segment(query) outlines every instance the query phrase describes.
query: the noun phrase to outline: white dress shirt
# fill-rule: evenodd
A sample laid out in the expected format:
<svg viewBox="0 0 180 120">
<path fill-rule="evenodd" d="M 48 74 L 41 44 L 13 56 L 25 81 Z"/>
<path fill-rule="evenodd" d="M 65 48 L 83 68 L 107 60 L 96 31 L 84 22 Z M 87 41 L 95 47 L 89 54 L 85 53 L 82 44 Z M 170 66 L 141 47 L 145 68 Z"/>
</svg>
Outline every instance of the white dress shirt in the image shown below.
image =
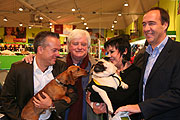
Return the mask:
<svg viewBox="0 0 180 120">
<path fill-rule="evenodd" d="M 143 84 L 143 93 L 142 98 L 144 102 L 144 100 L 145 88 L 147 80 L 152 69 L 159 55 L 164 47 L 168 40 L 168 36 L 166 36 L 166 37 L 155 49 L 154 47 L 154 51 L 151 46 L 152 45 L 148 45 L 148 48 L 147 46 L 146 51 L 149 55 L 149 56 L 146 66 L 144 75 Z"/>
<path fill-rule="evenodd" d="M 34 76 L 33 74 L 34 82 L 34 95 L 37 93 L 43 88 L 53 79 L 54 79 L 54 77 L 52 73 L 53 67 L 54 66 L 49 66 L 47 70 L 44 72 L 41 71 L 38 66 L 36 62 L 36 57 L 34 57 L 34 63 L 33 61 L 34 67 Z M 49 109 L 47 110 L 40 115 L 39 120 L 45 120 L 49 118 L 51 114 L 51 112 Z"/>
</svg>

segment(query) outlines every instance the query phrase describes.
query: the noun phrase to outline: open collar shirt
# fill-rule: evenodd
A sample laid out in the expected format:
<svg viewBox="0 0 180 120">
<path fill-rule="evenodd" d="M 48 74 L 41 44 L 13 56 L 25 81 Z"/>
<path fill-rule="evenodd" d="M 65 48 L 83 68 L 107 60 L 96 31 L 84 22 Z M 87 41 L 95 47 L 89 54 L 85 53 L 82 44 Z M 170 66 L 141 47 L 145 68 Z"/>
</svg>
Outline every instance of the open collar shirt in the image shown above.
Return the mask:
<svg viewBox="0 0 180 120">
<path fill-rule="evenodd" d="M 38 66 L 36 61 L 36 57 L 34 57 L 33 66 L 34 64 L 34 70 L 33 68 L 34 72 L 33 76 L 34 80 L 34 95 L 37 93 L 43 88 L 53 79 L 54 79 L 54 77 L 52 73 L 53 67 L 54 66 L 49 66 L 47 70 L 44 72 L 41 71 Z M 49 110 L 45 110 L 45 112 L 44 112 L 40 115 L 39 120 L 44 120 L 49 118 L 51 114 L 51 111 Z"/>
<path fill-rule="evenodd" d="M 147 80 L 152 69 L 154 65 L 154 64 L 156 61 L 160 53 L 164 47 L 168 40 L 168 36 L 166 36 L 164 40 L 156 47 L 153 49 L 155 50 L 153 50 L 151 45 L 148 45 L 147 49 L 146 47 L 146 51 L 149 55 L 145 70 L 144 74 L 143 85 L 143 93 L 142 98 L 144 102 L 145 85 L 146 87 Z"/>
</svg>

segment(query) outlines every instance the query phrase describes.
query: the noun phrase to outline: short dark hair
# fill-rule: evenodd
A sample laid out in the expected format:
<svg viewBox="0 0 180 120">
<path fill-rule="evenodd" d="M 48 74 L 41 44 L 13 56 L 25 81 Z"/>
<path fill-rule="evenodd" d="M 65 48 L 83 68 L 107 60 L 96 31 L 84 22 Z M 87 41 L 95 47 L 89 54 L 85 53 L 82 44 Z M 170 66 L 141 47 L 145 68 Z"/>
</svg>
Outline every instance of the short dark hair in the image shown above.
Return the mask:
<svg viewBox="0 0 180 120">
<path fill-rule="evenodd" d="M 129 61 L 131 56 L 131 47 L 129 42 L 129 38 L 128 40 L 127 36 L 122 35 L 120 36 L 114 37 L 110 39 L 106 42 L 105 41 L 104 47 L 106 50 L 109 46 L 116 47 L 114 48 L 118 49 L 119 52 L 122 56 L 123 51 L 124 53 L 126 48 L 127 50 L 127 54 L 125 55 L 123 55 L 123 59 L 127 61 Z"/>
<path fill-rule="evenodd" d="M 158 7 L 154 7 L 150 9 L 145 13 L 147 13 L 154 10 L 159 10 L 160 11 L 161 21 L 162 26 L 165 22 L 168 23 L 168 27 L 166 28 L 166 32 L 169 26 L 170 20 L 170 18 L 168 13 L 165 9 Z"/>
<path fill-rule="evenodd" d="M 39 32 L 36 36 L 34 40 L 34 52 L 37 53 L 37 49 L 39 45 L 40 46 L 46 47 L 46 46 L 45 42 L 47 37 L 54 37 L 59 39 L 59 34 L 47 31 L 41 31 L 43 32 Z"/>
</svg>

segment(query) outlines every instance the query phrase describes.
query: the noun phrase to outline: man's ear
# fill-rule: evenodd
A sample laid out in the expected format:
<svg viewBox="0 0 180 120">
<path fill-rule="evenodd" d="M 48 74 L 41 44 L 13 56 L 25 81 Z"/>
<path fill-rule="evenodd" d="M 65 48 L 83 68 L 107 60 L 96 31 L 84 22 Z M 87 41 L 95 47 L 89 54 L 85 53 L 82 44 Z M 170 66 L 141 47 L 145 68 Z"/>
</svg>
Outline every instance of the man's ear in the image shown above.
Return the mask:
<svg viewBox="0 0 180 120">
<path fill-rule="evenodd" d="M 168 23 L 166 22 L 164 22 L 163 26 L 165 32 L 168 26 Z"/>
<path fill-rule="evenodd" d="M 42 46 L 38 46 L 37 50 L 39 54 L 40 52 L 40 55 L 43 51 L 43 47 Z"/>
</svg>

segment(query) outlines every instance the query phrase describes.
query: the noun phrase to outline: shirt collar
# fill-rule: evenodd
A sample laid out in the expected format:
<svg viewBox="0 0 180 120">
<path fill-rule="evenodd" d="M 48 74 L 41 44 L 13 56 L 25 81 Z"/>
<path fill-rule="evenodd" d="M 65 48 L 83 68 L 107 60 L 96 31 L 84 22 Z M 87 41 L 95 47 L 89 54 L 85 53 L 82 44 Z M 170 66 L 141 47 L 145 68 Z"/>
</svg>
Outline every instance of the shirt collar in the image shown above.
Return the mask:
<svg viewBox="0 0 180 120">
<path fill-rule="evenodd" d="M 157 54 L 161 52 L 161 51 L 164 47 L 168 40 L 168 36 L 166 36 L 164 40 L 155 48 L 154 47 L 154 51 L 153 50 L 151 45 L 147 45 L 149 46 L 146 48 L 146 52 L 151 55 L 154 53 L 152 52 L 154 52 L 158 53 Z"/>
<path fill-rule="evenodd" d="M 34 69 L 35 72 L 42 72 L 39 68 L 36 61 L 36 56 L 35 56 L 33 61 Z M 52 72 L 53 68 L 53 66 L 49 66 L 48 69 L 43 73 Z"/>
</svg>

